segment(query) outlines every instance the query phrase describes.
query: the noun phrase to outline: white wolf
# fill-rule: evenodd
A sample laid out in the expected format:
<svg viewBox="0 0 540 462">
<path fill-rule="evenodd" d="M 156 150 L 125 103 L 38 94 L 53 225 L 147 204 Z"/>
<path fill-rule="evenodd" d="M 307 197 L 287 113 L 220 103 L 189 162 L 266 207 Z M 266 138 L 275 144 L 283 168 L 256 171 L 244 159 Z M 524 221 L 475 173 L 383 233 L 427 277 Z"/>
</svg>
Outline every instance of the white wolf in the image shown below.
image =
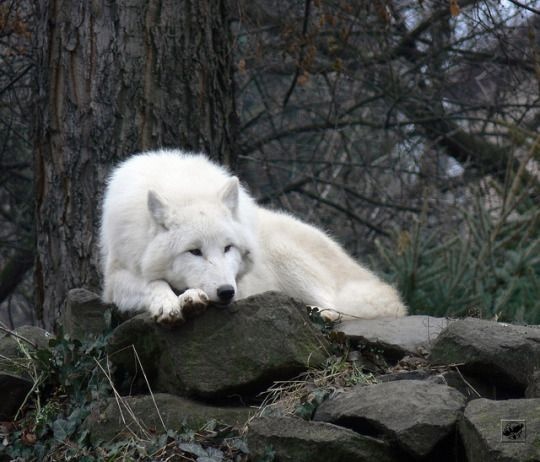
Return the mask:
<svg viewBox="0 0 540 462">
<path fill-rule="evenodd" d="M 350 258 L 341 247 L 323 232 L 285 213 L 271 211 L 258 206 L 239 183 L 238 179 L 202 155 L 185 153 L 179 150 L 163 150 L 134 155 L 113 171 L 105 195 L 100 239 L 104 276 L 104 301 L 114 303 L 123 311 L 147 309 L 160 322 L 175 322 L 204 309 L 209 301 L 226 305 L 237 299 L 270 290 L 277 290 L 322 309 L 326 318 L 335 320 L 338 316 L 368 318 L 406 315 L 406 309 L 396 290 Z"/>
</svg>

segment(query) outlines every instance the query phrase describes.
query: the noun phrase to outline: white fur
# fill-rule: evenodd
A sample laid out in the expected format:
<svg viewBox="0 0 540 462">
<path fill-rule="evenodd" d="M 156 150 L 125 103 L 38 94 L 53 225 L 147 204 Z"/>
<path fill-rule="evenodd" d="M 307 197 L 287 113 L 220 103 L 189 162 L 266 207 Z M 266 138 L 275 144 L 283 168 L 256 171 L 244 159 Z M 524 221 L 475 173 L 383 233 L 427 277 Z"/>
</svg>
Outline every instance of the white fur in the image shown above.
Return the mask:
<svg viewBox="0 0 540 462">
<path fill-rule="evenodd" d="M 160 321 L 172 321 L 183 318 L 185 314 L 203 310 L 208 301 L 219 301 L 218 288 L 231 287 L 235 292 L 234 300 L 269 290 L 278 290 L 325 310 L 323 314 L 331 320 L 339 316 L 368 318 L 405 315 L 406 310 L 396 290 L 350 258 L 339 245 L 321 231 L 285 213 L 275 212 L 259 207 L 239 184 L 237 179 L 202 155 L 188 154 L 178 150 L 162 151 L 134 155 L 112 172 L 105 196 L 100 239 L 104 274 L 104 301 L 114 303 L 123 311 L 147 309 Z M 179 291 L 191 289 L 176 296 L 171 287 Z"/>
</svg>

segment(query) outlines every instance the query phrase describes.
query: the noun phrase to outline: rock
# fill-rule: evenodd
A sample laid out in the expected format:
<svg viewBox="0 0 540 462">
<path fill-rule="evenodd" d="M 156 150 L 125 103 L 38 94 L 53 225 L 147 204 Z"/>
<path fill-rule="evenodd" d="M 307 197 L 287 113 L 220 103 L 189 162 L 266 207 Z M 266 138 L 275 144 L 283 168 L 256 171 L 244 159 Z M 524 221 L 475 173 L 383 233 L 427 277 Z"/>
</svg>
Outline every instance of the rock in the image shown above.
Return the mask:
<svg viewBox="0 0 540 462">
<path fill-rule="evenodd" d="M 417 354 L 425 349 L 429 349 L 432 343 L 442 330 L 446 328 L 452 321 L 448 319 L 421 315 L 414 315 L 397 318 L 384 318 L 365 320 L 353 320 L 345 321 L 337 325 L 334 330 L 338 332 L 342 332 L 349 338 L 357 342 L 365 343 L 369 346 L 378 349 L 383 349 L 385 356 L 397 360 L 408 354 Z"/>
<path fill-rule="evenodd" d="M 2 395 L 2 399 L 0 399 L 0 421 L 8 421 L 13 419 L 33 385 L 33 381 L 27 371 L 32 361 L 28 354 L 36 348 L 43 348 L 47 347 L 52 335 L 39 327 L 31 326 L 23 326 L 12 331 L 21 338 L 4 332 L 0 336 L 0 388 Z"/>
<path fill-rule="evenodd" d="M 478 399 L 470 402 L 465 409 L 464 416 L 459 424 L 459 432 L 463 441 L 468 460 L 476 462 L 531 462 L 540 460 L 540 399 L 514 399 L 502 401 L 496 401 L 485 399 Z"/>
<path fill-rule="evenodd" d="M 311 366 L 320 366 L 326 359 L 327 344 L 323 336 L 312 324 L 307 315 L 304 304 L 279 293 L 266 293 L 241 300 L 228 308 L 210 307 L 203 315 L 184 324 L 171 329 L 157 324 L 146 314 L 138 315 L 122 324 L 113 332 L 108 348 L 111 360 L 121 372 L 127 372 L 128 380 L 135 374 L 136 363 L 130 345 L 134 345 L 153 390 L 185 396 L 195 396 L 207 398 L 225 398 L 234 394 L 251 396 L 262 391 L 275 380 L 289 379 Z"/>
<path fill-rule="evenodd" d="M 489 397 L 492 391 L 474 377 L 465 377 L 464 375 L 453 370 L 442 371 L 438 373 L 432 369 L 417 369 L 419 370 L 402 371 L 384 374 L 376 377 L 378 382 L 387 382 L 401 380 L 424 380 L 433 383 L 447 385 L 457 390 L 464 395 L 467 401 L 481 397 Z"/>
<path fill-rule="evenodd" d="M 415 457 L 426 457 L 435 450 L 437 445 L 444 443 L 454 432 L 457 419 L 465 405 L 465 398 L 456 390 L 448 386 L 417 380 L 401 380 L 372 385 L 355 387 L 350 391 L 339 394 L 333 398 L 322 403 L 315 413 L 315 420 L 333 423 L 350 428 L 361 434 L 385 439 L 396 444 Z"/>
<path fill-rule="evenodd" d="M 216 420 L 230 426 L 243 426 L 250 416 L 250 408 L 241 408 L 210 406 L 187 399 L 167 394 L 155 393 L 153 397 L 149 395 L 125 397 L 119 398 L 119 402 L 112 398 L 98 405 L 83 423 L 83 429 L 88 430 L 92 442 L 111 440 L 119 434 L 135 434 L 142 436 L 145 431 L 152 433 L 165 431 L 169 429 L 181 430 L 184 424 L 193 429 L 199 429 L 211 420 Z M 160 416 L 163 420 L 164 429 Z"/>
<path fill-rule="evenodd" d="M 435 383 L 439 383 L 447 385 L 457 390 L 464 395 L 468 402 L 469 401 L 487 395 L 491 391 L 484 387 L 482 383 L 477 382 L 475 378 L 465 377 L 461 374 L 452 370 L 444 371 L 438 374 L 435 374 L 428 378 L 428 381 L 432 381 Z"/>
<path fill-rule="evenodd" d="M 465 363 L 460 368 L 465 374 L 475 377 L 483 381 L 489 381 L 488 386 L 497 388 L 497 398 L 516 397 L 522 397 L 530 376 L 535 370 L 540 368 L 540 329 L 531 327 L 519 326 L 472 318 L 459 320 L 452 323 L 440 334 L 431 350 L 430 360 L 435 364 Z"/>
<path fill-rule="evenodd" d="M 284 417 L 257 417 L 250 422 L 247 436 L 248 446 L 252 460 L 261 460 L 270 450 L 274 452 L 277 460 L 284 462 L 306 462 L 321 461 L 330 462 L 347 461 L 369 462 L 374 461 L 383 462 L 397 461 L 401 460 L 387 444 L 380 440 L 370 437 L 357 434 L 350 430 L 327 423 L 307 421 L 298 418 Z"/>
<path fill-rule="evenodd" d="M 47 348 L 49 342 L 54 336 L 39 327 L 33 326 L 22 326 L 12 331 L 12 333 L 0 332 L 0 371 L 5 371 L 20 375 L 25 373 L 25 369 L 28 367 L 30 360 L 29 354 L 36 349 L 42 349 Z"/>
<path fill-rule="evenodd" d="M 95 337 L 101 334 L 110 327 L 110 323 L 106 318 L 106 314 L 109 309 L 109 321 L 114 306 L 112 305 L 103 303 L 98 295 L 85 289 L 73 289 L 68 292 L 66 307 L 62 317 L 62 324 L 65 332 L 73 338 L 81 339 Z"/>
<path fill-rule="evenodd" d="M 48 341 L 55 337 L 45 330 L 35 326 L 22 326 L 13 330 L 13 333 L 29 341 L 27 342 L 8 333 L 0 332 L 0 354 L 1 354 L 10 358 L 20 358 L 25 356 L 21 350 L 21 346 L 24 348 L 31 348 L 36 347 L 41 349 L 48 347 Z"/>
<path fill-rule="evenodd" d="M 467 400 L 476 399 L 483 396 L 478 394 L 475 386 L 468 381 L 467 381 L 457 372 L 450 370 L 438 373 L 434 370 L 428 369 L 417 369 L 419 370 L 404 371 L 389 373 L 378 376 L 376 378 L 378 382 L 388 382 L 402 380 L 417 380 L 426 381 L 432 383 L 447 385 L 455 389 L 465 396 Z"/>
<path fill-rule="evenodd" d="M 389 373 L 377 376 L 377 381 L 382 382 L 388 382 L 402 380 L 425 380 L 429 378 L 433 375 L 433 372 L 428 370 L 414 370 L 410 371 L 406 371 L 393 373 Z"/>
<path fill-rule="evenodd" d="M 532 373 L 528 380 L 527 387 L 525 391 L 525 398 L 540 398 L 540 370 Z"/>
</svg>

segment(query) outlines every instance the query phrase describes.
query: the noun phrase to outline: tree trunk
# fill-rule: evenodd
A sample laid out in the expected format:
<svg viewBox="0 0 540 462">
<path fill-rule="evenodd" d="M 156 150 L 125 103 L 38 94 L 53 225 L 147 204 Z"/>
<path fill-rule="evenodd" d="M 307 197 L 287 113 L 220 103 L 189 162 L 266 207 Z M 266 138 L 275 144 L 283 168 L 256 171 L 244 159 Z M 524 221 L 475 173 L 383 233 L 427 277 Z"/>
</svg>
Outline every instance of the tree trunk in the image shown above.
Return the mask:
<svg viewBox="0 0 540 462">
<path fill-rule="evenodd" d="M 222 163 L 233 166 L 237 125 L 234 107 L 230 36 L 225 0 L 124 0 L 113 2 L 87 1 L 41 0 L 38 4 L 38 28 L 36 33 L 38 61 L 39 104 L 36 115 L 35 162 L 36 224 L 37 229 L 36 296 L 38 315 L 46 328 L 52 328 L 61 311 L 67 291 L 80 285 L 98 291 L 99 278 L 96 243 L 100 203 L 105 178 L 113 163 L 133 152 L 161 147 L 177 147 L 204 151 Z"/>
</svg>

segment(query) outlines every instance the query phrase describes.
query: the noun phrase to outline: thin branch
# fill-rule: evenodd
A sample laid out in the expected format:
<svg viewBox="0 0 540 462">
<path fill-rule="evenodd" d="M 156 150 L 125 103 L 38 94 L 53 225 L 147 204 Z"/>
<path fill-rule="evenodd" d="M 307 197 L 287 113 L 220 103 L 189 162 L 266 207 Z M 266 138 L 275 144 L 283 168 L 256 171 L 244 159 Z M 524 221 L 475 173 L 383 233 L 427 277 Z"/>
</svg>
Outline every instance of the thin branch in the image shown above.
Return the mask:
<svg viewBox="0 0 540 462">
<path fill-rule="evenodd" d="M 9 82 L 8 82 L 4 88 L 0 89 L 0 96 L 8 90 L 30 70 L 33 66 L 33 64 L 30 64 Z"/>
<path fill-rule="evenodd" d="M 388 238 L 390 234 L 381 228 L 376 225 L 374 225 L 363 218 L 359 216 L 350 210 L 334 202 L 327 199 L 323 198 L 316 194 L 311 192 L 304 189 L 300 189 L 296 191 L 301 194 L 305 195 L 315 200 L 339 211 L 343 213 L 348 217 L 358 222 L 379 234 L 384 236 Z"/>
<path fill-rule="evenodd" d="M 20 340 L 25 342 L 31 346 L 35 349 L 37 349 L 38 345 L 32 341 L 24 337 L 17 333 L 13 330 L 10 329 L 6 326 L 0 321 L 0 331 L 5 332 L 8 336 L 12 336 Z"/>
<path fill-rule="evenodd" d="M 527 10 L 536 14 L 540 15 L 540 10 L 533 8 L 518 1 L 514 0 L 509 0 L 510 2 L 511 3 L 521 8 L 523 8 Z"/>
<path fill-rule="evenodd" d="M 299 76 L 302 62 L 304 58 L 304 53 L 305 43 L 302 43 L 299 60 L 290 86 L 284 98 L 282 105 L 284 107 L 286 106 L 295 87 Z M 305 0 L 304 18 L 302 32 L 303 41 L 305 41 L 307 31 L 310 9 L 311 0 Z"/>
</svg>

